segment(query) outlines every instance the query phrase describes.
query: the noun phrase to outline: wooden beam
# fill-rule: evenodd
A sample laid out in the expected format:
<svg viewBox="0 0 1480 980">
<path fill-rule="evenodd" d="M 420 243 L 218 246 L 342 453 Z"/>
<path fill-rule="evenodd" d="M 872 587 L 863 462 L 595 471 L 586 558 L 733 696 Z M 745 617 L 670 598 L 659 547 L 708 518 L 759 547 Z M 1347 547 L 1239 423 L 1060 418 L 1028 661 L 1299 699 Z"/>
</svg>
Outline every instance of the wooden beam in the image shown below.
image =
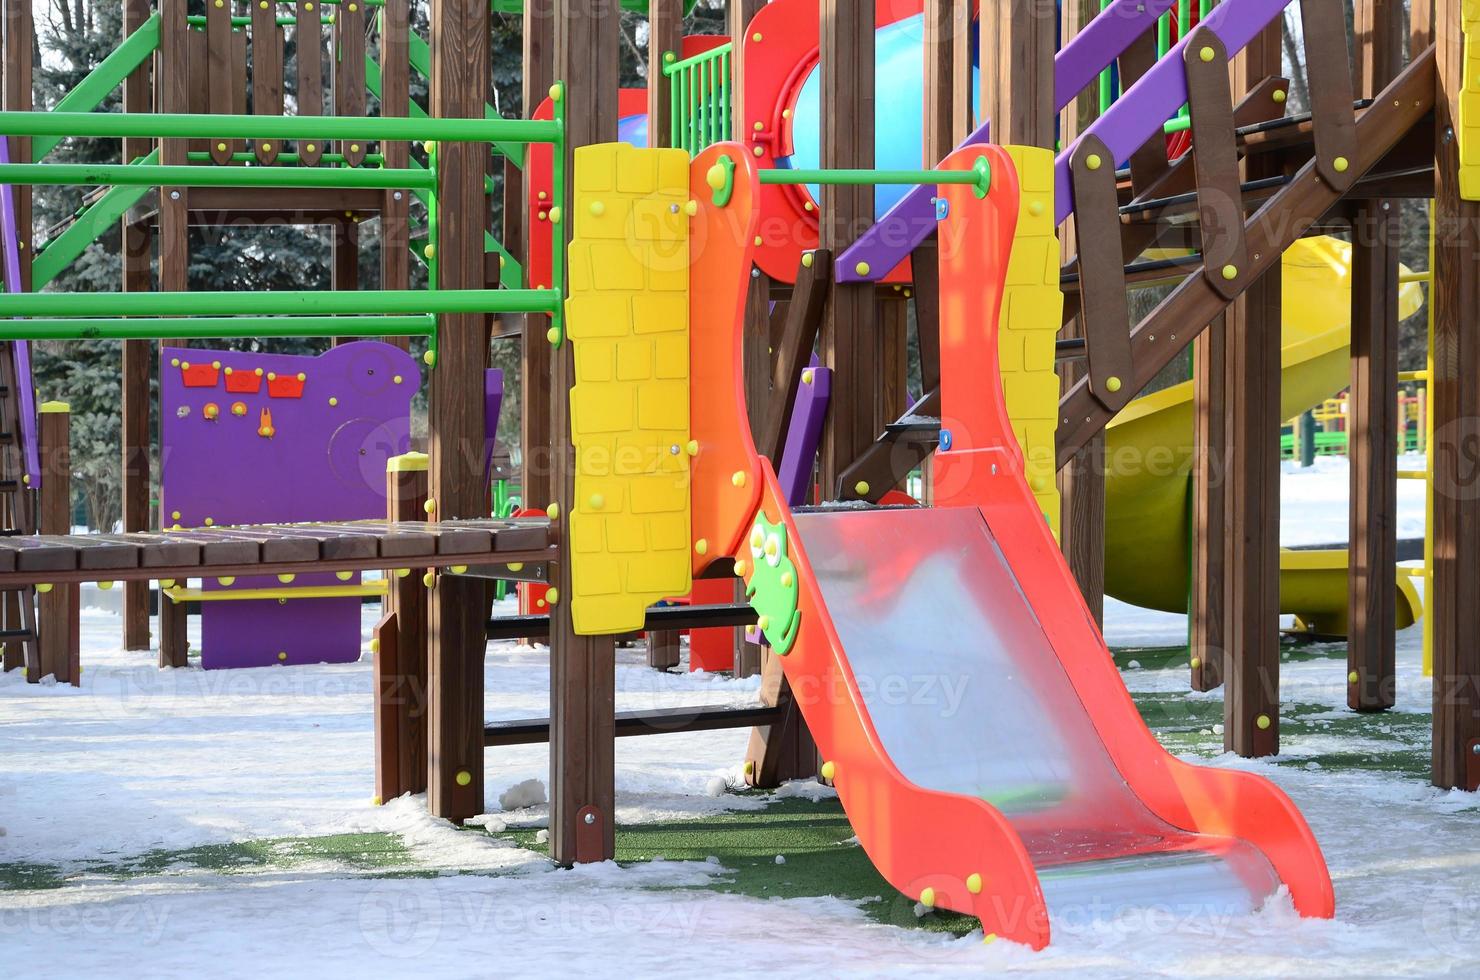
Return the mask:
<svg viewBox="0 0 1480 980">
<path fill-rule="evenodd" d="M 1458 175 L 1458 105 L 1464 77 L 1464 40 L 1461 29 L 1461 0 L 1434 0 L 1436 59 L 1436 181 L 1433 218 L 1436 229 L 1430 298 L 1433 308 L 1434 377 L 1430 381 L 1433 440 L 1433 587 L 1428 614 L 1434 617 L 1432 781 L 1438 788 L 1480 789 L 1480 621 L 1480 572 L 1473 557 L 1480 552 L 1480 491 L 1473 461 L 1480 438 L 1480 338 L 1474 327 L 1475 310 L 1480 307 L 1480 279 L 1474 272 L 1480 249 L 1480 203 L 1461 199 Z"/>
<path fill-rule="evenodd" d="M 4 0 L 3 5 L 3 104 L 6 111 L 31 111 L 33 107 L 33 84 L 35 35 L 31 0 Z M 17 185 L 12 188 L 18 241 L 17 246 L 22 291 L 30 292 L 32 288 L 31 272 L 34 243 L 32 187 Z M 31 162 L 32 142 L 31 137 L 10 137 L 10 161 L 21 163 Z"/>
<path fill-rule="evenodd" d="M 42 472 L 40 497 L 39 532 L 43 534 L 67 534 L 71 526 L 70 413 L 64 409 L 54 411 L 42 410 L 38 416 L 38 439 Z M 28 680 L 35 682 L 48 675 L 53 676 L 57 682 L 80 686 L 77 658 L 77 634 L 79 629 L 73 597 L 81 585 L 61 583 L 38 595 L 38 622 L 39 670 L 33 674 L 28 670 Z"/>
<path fill-rule="evenodd" d="M 1393 200 L 1362 200 L 1353 221 L 1351 371 L 1347 450 L 1350 464 L 1348 654 L 1348 705 L 1355 710 L 1370 711 L 1393 707 L 1396 695 L 1395 650 L 1397 461 L 1396 457 L 1399 320 L 1399 220 Z M 1403 68 L 1403 0 L 1356 0 L 1354 33 L 1356 46 L 1354 81 L 1358 97 L 1373 98 Z"/>
<path fill-rule="evenodd" d="M 122 487 L 121 492 L 123 531 L 144 531 L 150 528 L 151 469 L 152 343 L 147 340 L 127 340 L 122 343 L 121 402 Z M 147 225 L 131 223 L 126 215 L 122 220 L 122 289 L 126 292 L 149 292 L 152 287 L 151 254 L 154 236 Z M 150 585 L 146 582 L 128 582 L 123 586 L 123 648 L 133 651 L 150 649 Z M 149 60 L 125 78 L 123 85 L 123 111 L 149 113 L 152 102 Z M 123 11 L 123 33 L 125 38 L 146 21 L 151 10 L 148 0 L 125 0 Z M 124 139 L 122 156 L 125 161 L 148 154 L 151 141 L 147 139 Z"/>
<path fill-rule="evenodd" d="M 1223 684 L 1226 610 L 1225 605 L 1225 513 L 1227 506 L 1224 478 L 1228 444 L 1226 354 L 1227 332 L 1226 315 L 1220 313 L 1195 343 L 1192 354 L 1193 394 L 1193 464 L 1190 507 L 1189 659 L 1191 688 L 1200 691 L 1214 690 Z"/>
<path fill-rule="evenodd" d="M 397 576 L 387 571 L 388 590 L 384 604 L 385 617 L 375 631 L 379 643 L 374 655 L 375 690 L 376 794 L 381 803 L 404 794 L 424 792 L 428 786 L 427 682 L 427 592 L 419 575 Z M 392 524 L 423 519 L 427 493 L 427 471 L 398 469 L 387 472 L 387 521 Z"/>
<path fill-rule="evenodd" d="M 823 361 L 832 371 L 832 397 L 822 441 L 822 491 L 825 499 L 859 496 L 855 488 L 840 487 L 841 474 L 872 444 L 875 436 L 873 404 L 878 387 L 877 371 L 872 356 L 877 317 L 873 283 L 833 285 L 824 316 L 822 335 Z M 873 6 L 849 0 L 823 0 L 819 3 L 821 99 L 822 106 L 821 166 L 833 168 L 872 168 L 875 161 L 875 35 Z M 838 255 L 874 222 L 874 187 L 866 185 L 827 185 L 822 188 L 820 245 Z"/>
<path fill-rule="evenodd" d="M 615 684 L 613 642 L 610 636 L 584 636 L 575 634 L 567 600 L 551 604 L 550 846 L 552 859 L 563 865 L 609 860 L 614 855 L 614 752 Z M 555 0 L 555 70 L 572 96 L 566 103 L 567 183 L 573 188 L 575 148 L 615 140 L 617 135 L 620 10 L 619 0 Z M 576 381 L 572 344 L 564 343 L 552 354 L 550 423 L 554 484 L 562 518 L 558 523 L 565 555 L 570 553 L 567 515 L 573 511 L 575 470 L 571 440 L 569 391 Z M 562 561 L 553 569 L 552 582 L 563 597 L 572 595 L 570 562 Z M 570 223 L 561 223 L 555 247 L 565 248 L 563 237 Z"/>
<path fill-rule="evenodd" d="M 672 124 L 671 84 L 663 69 L 666 54 L 680 59 L 683 35 L 684 0 L 649 0 L 648 18 L 649 24 L 647 72 L 648 112 L 648 146 L 653 147 L 671 147 Z"/>
<path fill-rule="evenodd" d="M 481 735 L 484 718 L 484 584 L 458 576 L 440 575 L 432 590 L 429 614 L 428 680 L 430 733 L 428 803 L 432 814 L 457 821 L 482 813 L 484 802 L 484 748 Z M 482 393 L 488 352 L 483 314 L 453 314 L 439 316 L 439 360 L 431 376 L 429 403 L 429 496 L 437 519 L 486 517 L 490 500 L 483 479 L 484 415 Z M 484 232 L 488 205 L 483 183 L 488 147 L 480 143 L 448 143 L 438 148 L 439 288 L 484 288 Z M 489 5 L 479 0 L 443 0 L 431 8 L 431 116 L 438 118 L 482 118 L 489 84 Z"/>
<path fill-rule="evenodd" d="M 1282 268 L 1275 262 L 1231 306 L 1226 337 L 1226 391 L 1239 393 L 1224 402 L 1229 420 L 1227 490 L 1225 497 L 1225 634 L 1227 639 L 1224 679 L 1225 748 L 1245 757 L 1272 755 L 1278 751 L 1279 715 L 1279 537 L 1280 464 L 1279 459 L 1281 356 Z M 1280 69 L 1282 24 L 1278 21 L 1248 45 L 1236 60 L 1236 85 L 1242 92 Z M 1245 163 L 1245 179 L 1267 177 L 1258 160 Z"/>
</svg>

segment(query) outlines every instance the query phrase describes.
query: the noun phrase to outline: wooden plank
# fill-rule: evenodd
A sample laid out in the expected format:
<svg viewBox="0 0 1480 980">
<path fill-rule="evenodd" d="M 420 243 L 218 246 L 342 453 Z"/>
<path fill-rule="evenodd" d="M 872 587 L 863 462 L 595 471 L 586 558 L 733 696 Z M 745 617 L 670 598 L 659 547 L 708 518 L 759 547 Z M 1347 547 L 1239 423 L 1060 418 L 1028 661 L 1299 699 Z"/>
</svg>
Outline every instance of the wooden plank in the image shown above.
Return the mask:
<svg viewBox="0 0 1480 980">
<path fill-rule="evenodd" d="M 358 118 L 366 116 L 365 47 L 366 14 L 364 4 L 345 1 L 334 10 L 332 61 L 333 113 L 339 117 Z M 364 140 L 340 141 L 338 149 L 352 167 L 362 164 L 368 148 Z"/>
<path fill-rule="evenodd" d="M 1306 69 L 1314 129 L 1315 158 L 1318 172 L 1334 190 L 1344 191 L 1350 188 L 1357 175 L 1351 165 L 1357 156 L 1353 82 L 1347 45 L 1346 6 L 1343 0 L 1301 0 L 1300 11 Z M 1275 61 L 1269 71 L 1278 75 L 1281 66 Z"/>
<path fill-rule="evenodd" d="M 5 552 L 9 557 L 4 561 L 9 569 L 20 571 L 44 571 L 48 572 L 72 570 L 78 568 L 78 553 L 76 548 L 56 541 L 44 539 L 34 535 L 0 537 L 0 552 Z"/>
<path fill-rule="evenodd" d="M 854 497 L 856 487 L 842 487 L 842 474 L 874 441 L 873 403 L 878 385 L 872 340 L 877 318 L 873 284 L 833 284 L 822 331 L 822 360 L 832 371 L 832 397 L 820 449 L 823 498 Z M 823 0 L 819 5 L 821 98 L 832 110 L 822 118 L 821 166 L 831 168 L 872 168 L 875 156 L 875 38 L 873 8 L 845 0 Z M 822 189 L 820 245 L 836 254 L 850 245 L 874 220 L 874 189 L 870 186 L 825 185 Z"/>
<path fill-rule="evenodd" d="M 251 91 L 252 95 L 251 113 L 261 115 L 282 115 L 284 110 L 284 96 L 283 87 L 285 32 L 277 23 L 277 6 L 271 2 L 265 6 L 258 2 L 248 4 L 251 19 L 252 63 Z M 258 161 L 264 164 L 274 163 L 281 149 L 281 142 L 274 140 L 254 141 L 253 151 Z"/>
<path fill-rule="evenodd" d="M 1233 108 L 1227 52 L 1217 34 L 1202 25 L 1195 30 L 1184 52 L 1197 190 L 1198 218 L 1204 274 L 1214 289 L 1231 298 L 1243 290 L 1248 261 L 1238 155 L 1235 142 Z"/>
<path fill-rule="evenodd" d="M 207 111 L 213 114 L 231 114 L 234 110 L 233 83 L 235 79 L 232 61 L 232 43 L 231 8 L 225 3 L 206 2 L 205 7 L 206 26 L 204 34 L 206 54 L 203 72 L 196 77 L 207 96 Z M 229 163 L 232 155 L 239 149 L 239 141 L 224 136 L 210 138 L 208 150 L 214 163 L 221 165 Z"/>
<path fill-rule="evenodd" d="M 322 52 L 323 40 L 319 9 L 304 0 L 299 0 L 294 10 L 296 20 L 295 31 L 296 54 L 298 69 L 298 116 L 321 116 L 324 112 Z M 320 139 L 297 140 L 297 151 L 303 165 L 318 165 L 325 148 L 325 141 Z"/>
<path fill-rule="evenodd" d="M 1015 3 L 996 5 L 994 10 L 980 18 L 979 35 L 980 95 L 978 101 L 982 117 L 992 121 L 992 141 L 1004 145 L 1026 145 L 1052 148 L 1055 144 L 1057 114 L 1055 110 L 1054 65 L 1058 26 L 1057 17 L 1045 16 L 1032 4 Z"/>
<path fill-rule="evenodd" d="M 1225 511 L 1225 627 L 1224 700 L 1225 748 L 1247 758 L 1274 754 L 1278 751 L 1280 642 L 1279 631 L 1279 539 L 1280 464 L 1279 460 L 1281 359 L 1282 266 L 1276 261 L 1231 305 L 1226 336 L 1226 391 L 1237 395 L 1224 400 L 1229 421 Z M 1281 60 L 1280 26 L 1278 22 L 1248 45 L 1236 61 L 1239 81 L 1244 87 L 1278 70 Z M 1265 177 L 1266 161 L 1247 161 L 1245 178 Z"/>
<path fill-rule="evenodd" d="M 373 533 L 344 531 L 313 524 L 297 524 L 289 525 L 267 524 L 252 526 L 253 531 L 261 531 L 275 536 L 264 541 L 263 548 L 264 561 L 296 560 L 284 556 L 289 553 L 298 551 L 300 539 L 309 539 L 317 545 L 315 557 L 330 560 L 379 557 L 378 538 Z"/>
<path fill-rule="evenodd" d="M 1132 186 L 1137 192 L 1144 191 L 1166 173 L 1169 167 L 1167 152 L 1166 137 L 1158 132 L 1133 154 L 1129 162 Z M 1123 51 L 1118 60 L 1121 89 L 1126 92 L 1155 64 L 1157 57 L 1156 29 L 1144 33 Z"/>
<path fill-rule="evenodd" d="M 438 576 L 430 598 L 428 664 L 430 762 L 427 803 L 433 815 L 461 821 L 484 811 L 483 672 L 485 593 L 484 583 L 455 576 Z M 484 445 L 483 387 L 488 351 L 485 317 L 480 314 L 439 315 L 439 362 L 432 378 L 429 402 L 429 498 L 439 519 L 485 517 L 489 504 L 480 455 L 467 450 Z M 431 7 L 431 117 L 482 118 L 490 82 L 489 5 L 478 0 L 445 0 Z M 439 288 L 483 288 L 484 236 L 487 204 L 483 183 L 488 147 L 472 143 L 443 143 L 440 149 L 437 193 L 440 207 Z"/>
<path fill-rule="evenodd" d="M 799 269 L 780 343 L 776 345 L 772 381 L 772 396 L 769 400 L 758 447 L 779 468 L 803 372 L 808 366 L 822 325 L 823 313 L 832 277 L 832 253 L 825 248 L 809 252 L 811 265 L 803 264 Z"/>
<path fill-rule="evenodd" d="M 925 95 L 922 166 L 932 167 L 945 158 L 959 143 L 964 134 L 958 133 L 957 103 L 962 100 L 957 93 L 966 93 L 969 85 L 958 85 L 957 58 L 966 51 L 961 39 L 962 25 L 958 18 L 967 11 L 955 0 L 925 0 L 923 26 L 924 31 Z"/>
<path fill-rule="evenodd" d="M 381 10 L 379 47 L 381 79 L 380 114 L 384 117 L 401 117 L 409 113 L 409 0 L 387 0 Z M 385 190 L 380 219 L 380 256 L 382 289 L 408 289 L 410 284 L 409 227 L 409 194 L 403 190 Z M 380 148 L 387 168 L 401 169 L 408 166 L 409 146 L 405 141 L 383 141 Z M 388 342 L 409 350 L 409 338 L 388 338 Z"/>
<path fill-rule="evenodd" d="M 187 566 L 200 564 L 201 546 L 197 542 L 182 540 L 179 535 L 162 533 L 136 532 L 123 534 L 101 533 L 88 536 L 99 541 L 126 547 L 134 551 L 137 557 L 136 566 L 142 568 Z M 79 567 L 90 567 L 79 560 Z"/>
<path fill-rule="evenodd" d="M 161 32 L 155 75 L 155 92 L 159 111 L 165 113 L 183 113 L 189 111 L 187 0 L 160 0 Z M 161 291 L 185 291 L 188 287 L 189 248 L 187 216 L 188 192 L 185 188 L 165 186 L 159 190 L 159 218 L 156 244 L 159 258 L 158 287 Z M 166 165 L 185 166 L 188 141 L 176 139 L 160 140 L 160 163 Z M 189 346 L 189 340 L 176 341 L 181 346 Z"/>
<path fill-rule="evenodd" d="M 1214 690 L 1223 684 L 1224 651 L 1227 647 L 1225 597 L 1225 529 L 1226 489 L 1224 474 L 1228 437 L 1225 316 L 1221 313 L 1197 340 L 1193 350 L 1193 467 L 1191 493 L 1191 558 L 1189 600 L 1189 658 L 1191 688 L 1200 691 Z"/>
<path fill-rule="evenodd" d="M 648 147 L 671 147 L 672 125 L 671 82 L 662 70 L 665 62 L 682 56 L 684 0 L 649 0 L 648 19 L 649 26 L 647 71 L 648 111 Z"/>
<path fill-rule="evenodd" d="M 39 516 L 39 526 L 42 534 L 61 534 L 69 530 L 71 513 L 70 414 L 64 411 L 43 411 L 38 416 L 38 438 L 42 471 Z M 79 678 L 72 668 L 74 634 L 80 627 L 74 614 L 71 593 L 79 587 L 75 585 L 56 585 L 38 596 L 39 674 L 27 680 L 39 681 L 41 677 L 52 675 L 57 682 L 79 686 Z M 30 548 L 17 554 L 17 569 L 25 569 Z"/>
<path fill-rule="evenodd" d="M 550 839 L 552 859 L 563 865 L 606 860 L 614 855 L 614 746 L 615 680 L 612 638 L 576 635 L 567 601 L 551 605 L 551 696 Z M 620 4 L 615 0 L 557 0 L 553 4 L 556 27 L 554 70 L 575 97 L 568 100 L 566 153 L 571 156 L 577 147 L 616 140 L 618 115 Z M 563 514 L 570 513 L 575 496 L 573 454 L 570 438 L 569 391 L 576 379 L 572 345 L 567 343 L 552 353 L 550 437 L 552 484 Z M 554 571 L 554 584 L 561 595 L 571 595 L 570 562 L 560 562 Z M 568 522 L 557 521 L 563 551 L 569 552 Z M 568 223 L 560 224 L 556 247 L 562 247 Z M 565 171 L 569 182 L 575 167 L 568 166 Z"/>
<path fill-rule="evenodd" d="M 31 111 L 33 107 L 33 89 L 35 38 L 32 0 L 4 0 L 3 100 L 6 111 Z M 32 187 L 18 184 L 12 189 L 18 240 L 17 244 L 22 292 L 32 292 L 31 272 L 34 240 Z M 9 137 L 10 161 L 15 162 L 31 162 L 32 142 L 30 137 Z"/>
<path fill-rule="evenodd" d="M 76 549 L 78 557 L 77 567 L 81 570 L 104 571 L 138 568 L 140 564 L 140 550 L 137 544 L 108 539 L 93 535 L 60 535 L 53 539 L 55 543 L 68 545 Z M 18 562 L 18 566 L 22 571 L 27 567 L 23 555 Z"/>
<path fill-rule="evenodd" d="M 411 558 L 428 556 L 436 553 L 436 537 L 430 533 L 413 531 L 396 524 L 384 522 L 363 522 L 341 524 L 331 523 L 317 525 L 327 530 L 349 533 L 368 533 L 376 535 L 380 556 L 387 558 Z"/>
<path fill-rule="evenodd" d="M 167 536 L 200 545 L 200 554 L 195 564 L 206 566 L 231 565 L 250 565 L 261 563 L 261 538 L 235 534 L 228 531 L 183 530 L 167 532 Z"/>
<path fill-rule="evenodd" d="M 1133 371 L 1123 254 L 1120 236 L 1113 156 L 1100 138 L 1090 135 L 1080 141 L 1071 160 L 1075 202 L 1075 235 L 1079 250 L 1081 328 L 1086 341 L 1089 386 L 1097 401 L 1112 411 L 1118 411 L 1137 393 L 1129 384 Z"/>
<path fill-rule="evenodd" d="M 646 633 L 648 667 L 660 670 L 670 670 L 679 666 L 681 661 L 680 632 L 673 630 L 651 630 Z"/>
<path fill-rule="evenodd" d="M 374 802 L 378 805 L 412 791 L 404 785 L 409 774 L 402 769 L 399 750 L 404 738 L 402 720 L 410 700 L 399 656 L 396 614 L 388 611 L 373 629 L 374 720 L 375 796 Z"/>
<path fill-rule="evenodd" d="M 1352 379 L 1348 414 L 1349 502 L 1348 706 L 1359 711 L 1383 710 L 1395 705 L 1396 687 L 1395 625 L 1397 544 L 1396 517 L 1397 460 L 1393 448 L 1398 438 L 1399 238 L 1400 224 L 1393 200 L 1373 200 L 1360 204 L 1352 230 Z M 1361 97 L 1372 97 L 1401 70 L 1404 15 L 1402 0 L 1358 0 L 1355 6 L 1355 82 Z"/>
<path fill-rule="evenodd" d="M 1480 307 L 1480 278 L 1473 273 L 1480 248 L 1480 204 L 1460 197 L 1458 158 L 1458 107 L 1464 79 L 1465 39 L 1461 31 L 1461 0 L 1434 0 L 1436 70 L 1434 103 L 1436 182 L 1432 221 L 1446 232 L 1435 237 L 1431 293 L 1435 372 L 1430 381 L 1434 463 L 1433 596 L 1426 614 L 1433 616 L 1432 782 L 1440 788 L 1480 789 L 1480 643 L 1480 571 L 1473 557 L 1480 552 L 1480 500 L 1473 463 L 1480 409 L 1480 338 L 1474 328 L 1474 314 Z"/>
</svg>

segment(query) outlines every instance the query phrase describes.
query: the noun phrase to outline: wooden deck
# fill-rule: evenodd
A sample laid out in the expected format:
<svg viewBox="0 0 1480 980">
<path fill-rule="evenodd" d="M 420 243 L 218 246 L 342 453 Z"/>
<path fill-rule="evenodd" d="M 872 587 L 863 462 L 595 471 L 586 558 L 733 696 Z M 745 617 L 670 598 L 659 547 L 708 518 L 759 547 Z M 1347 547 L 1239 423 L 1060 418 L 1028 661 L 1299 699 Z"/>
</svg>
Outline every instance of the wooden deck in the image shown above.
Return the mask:
<svg viewBox="0 0 1480 980">
<path fill-rule="evenodd" d="M 556 538 L 547 519 L 533 519 L 387 523 L 383 521 L 262 525 L 112 534 L 62 535 L 31 535 L 0 537 L 0 588 L 28 584 L 141 580 L 182 580 L 191 578 L 398 568 L 440 568 L 479 564 L 548 562 L 557 556 Z"/>
</svg>

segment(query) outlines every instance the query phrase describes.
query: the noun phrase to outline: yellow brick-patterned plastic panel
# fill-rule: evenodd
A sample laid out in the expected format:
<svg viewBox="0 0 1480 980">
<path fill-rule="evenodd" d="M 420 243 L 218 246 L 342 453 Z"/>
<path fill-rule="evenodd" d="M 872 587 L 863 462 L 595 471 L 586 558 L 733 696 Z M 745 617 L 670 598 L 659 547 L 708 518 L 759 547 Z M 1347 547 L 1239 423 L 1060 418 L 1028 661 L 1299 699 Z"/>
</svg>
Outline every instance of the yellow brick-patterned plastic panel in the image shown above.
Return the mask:
<svg viewBox="0 0 1480 980">
<path fill-rule="evenodd" d="M 1005 403 L 1024 457 L 1024 470 L 1031 489 L 1055 533 L 1059 534 L 1060 502 L 1055 477 L 1055 434 L 1060 384 L 1055 368 L 1055 339 L 1062 317 L 1063 296 L 1059 286 L 1060 249 L 1054 224 L 1054 157 L 1047 149 L 1011 146 L 1005 147 L 1018 171 L 1021 201 L 999 319 L 999 354 Z"/>
<path fill-rule="evenodd" d="M 689 159 L 685 150 L 639 149 L 620 143 L 581 147 L 575 151 L 572 243 L 569 247 L 570 294 L 566 301 L 566 327 L 576 362 L 576 383 L 570 392 L 572 437 L 576 452 L 575 499 L 569 506 L 572 582 L 571 611 L 576 632 L 588 635 L 641 630 L 648 606 L 662 598 L 686 594 L 691 588 L 689 466 L 689 372 L 688 221 L 683 209 L 688 197 Z"/>
<path fill-rule="evenodd" d="M 1458 119 L 1460 132 L 1459 153 L 1460 164 L 1459 177 L 1461 197 L 1468 201 L 1480 200 L 1480 0 L 1464 0 L 1462 8 L 1462 27 L 1464 38 L 1463 86 L 1459 99 Z"/>
</svg>

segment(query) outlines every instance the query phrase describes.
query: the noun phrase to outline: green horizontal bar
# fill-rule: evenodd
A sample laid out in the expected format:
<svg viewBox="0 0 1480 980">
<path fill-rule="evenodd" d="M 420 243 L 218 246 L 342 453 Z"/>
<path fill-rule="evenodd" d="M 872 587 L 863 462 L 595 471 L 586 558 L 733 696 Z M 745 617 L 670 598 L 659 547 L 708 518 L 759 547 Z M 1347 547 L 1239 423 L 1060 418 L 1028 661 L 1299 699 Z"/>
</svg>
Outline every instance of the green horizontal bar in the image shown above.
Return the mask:
<svg viewBox="0 0 1480 980">
<path fill-rule="evenodd" d="M 684 70 L 710 59 L 717 59 L 733 51 L 733 41 L 705 51 L 685 59 L 669 62 L 665 60 L 663 67 L 663 73 L 670 77 Z"/>
<path fill-rule="evenodd" d="M 414 141 L 556 143 L 561 139 L 562 127 L 554 121 L 532 121 L 508 119 L 300 116 L 70 112 L 6 112 L 0 112 L 0 133 L 19 136 L 175 138 L 321 139 L 400 140 Z"/>
<path fill-rule="evenodd" d="M 409 315 L 405 316 L 333 316 L 154 318 L 92 318 L 0 321 L 0 340 L 158 339 L 224 339 L 266 337 L 332 337 L 435 336 L 436 321 L 433 315 Z"/>
<path fill-rule="evenodd" d="M 306 314 L 317 315 L 438 313 L 552 313 L 562 300 L 558 289 L 535 290 L 436 289 L 430 290 L 304 291 L 100 292 L 0 294 L 0 317 L 225 316 L 240 314 L 245 307 L 258 316 Z"/>
<path fill-rule="evenodd" d="M 33 289 L 40 290 L 68 266 L 94 242 L 114 226 L 121 217 L 149 191 L 144 187 L 113 187 L 79 214 L 67 228 L 36 251 L 33 258 Z M 159 151 L 157 147 L 141 159 L 147 165 L 157 161 Z"/>
<path fill-rule="evenodd" d="M 255 164 L 261 166 L 269 166 L 285 164 L 300 164 L 301 157 L 298 153 L 284 152 L 278 153 L 272 164 L 262 164 L 253 152 L 238 152 L 231 155 L 231 162 Z M 214 159 L 209 152 L 199 151 L 187 152 L 187 161 L 202 163 L 214 163 Z M 344 164 L 346 159 L 342 153 L 325 153 L 320 156 L 320 163 L 330 165 Z M 378 167 L 384 165 L 384 158 L 381 153 L 365 154 L 361 166 Z"/>
<path fill-rule="evenodd" d="M 1163 128 L 1165 133 L 1169 134 L 1184 131 L 1190 129 L 1191 122 L 1190 115 L 1180 115 L 1166 123 Z"/>
<path fill-rule="evenodd" d="M 43 185 L 179 186 L 218 187 L 381 188 L 435 187 L 435 176 L 427 171 L 407 169 L 275 167 L 229 167 L 97 164 L 0 164 L 0 184 Z"/>
<path fill-rule="evenodd" d="M 193 28 L 202 29 L 207 26 L 207 18 L 202 15 L 190 15 L 186 18 L 189 26 Z M 250 26 L 252 18 L 244 16 L 232 16 L 231 21 L 232 28 L 241 28 Z M 299 18 L 279 15 L 275 18 L 278 26 L 294 26 L 300 23 Z M 320 17 L 320 24 L 332 25 L 335 21 L 335 14 L 328 14 Z"/>
<path fill-rule="evenodd" d="M 843 185 L 893 185 L 944 184 L 977 185 L 983 176 L 974 170 L 881 170 L 847 169 L 808 170 L 794 169 L 766 169 L 759 172 L 760 184 L 783 185 L 806 184 Z"/>
</svg>

